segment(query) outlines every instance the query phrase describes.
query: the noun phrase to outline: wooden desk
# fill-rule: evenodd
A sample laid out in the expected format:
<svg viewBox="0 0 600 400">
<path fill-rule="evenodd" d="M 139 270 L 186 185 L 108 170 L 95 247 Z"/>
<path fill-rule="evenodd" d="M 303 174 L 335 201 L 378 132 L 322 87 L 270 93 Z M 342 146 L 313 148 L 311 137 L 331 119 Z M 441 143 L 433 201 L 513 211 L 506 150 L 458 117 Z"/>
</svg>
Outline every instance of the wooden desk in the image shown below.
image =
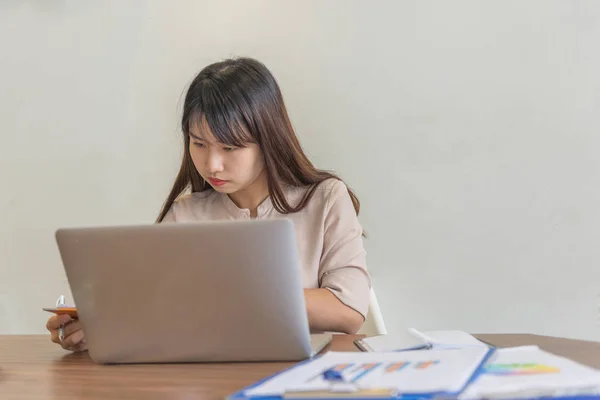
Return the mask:
<svg viewBox="0 0 600 400">
<path fill-rule="evenodd" d="M 193 364 L 147 365 L 126 365 L 104 366 L 94 364 L 86 353 L 71 354 L 50 342 L 48 336 L 0 336 L 0 399 L 145 399 L 220 399 L 254 382 L 279 371 L 292 364 L 286 363 Z M 548 351 L 565 356 L 594 367 L 600 368 L 600 343 L 530 335 L 476 335 L 482 339 L 500 347 L 531 344 L 536 344 Z M 328 349 L 338 351 L 358 351 L 352 341 L 357 337 L 349 335 L 336 335 Z"/>
</svg>

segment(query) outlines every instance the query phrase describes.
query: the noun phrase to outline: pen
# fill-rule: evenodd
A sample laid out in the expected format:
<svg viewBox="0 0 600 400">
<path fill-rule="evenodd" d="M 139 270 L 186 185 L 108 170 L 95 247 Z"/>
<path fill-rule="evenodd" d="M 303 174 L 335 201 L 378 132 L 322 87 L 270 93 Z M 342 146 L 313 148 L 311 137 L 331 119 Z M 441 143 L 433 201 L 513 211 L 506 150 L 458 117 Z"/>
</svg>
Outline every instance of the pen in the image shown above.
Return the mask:
<svg viewBox="0 0 600 400">
<path fill-rule="evenodd" d="M 340 371 L 333 369 L 328 369 L 322 373 L 322 377 L 325 381 L 329 382 L 331 386 L 330 386 L 329 390 L 334 392 L 341 393 L 349 393 L 358 392 L 360 389 L 355 383 L 347 381 Z"/>
<path fill-rule="evenodd" d="M 56 306 L 57 308 L 65 305 L 65 297 L 64 295 L 60 295 L 57 300 L 56 302 Z M 62 342 L 64 339 L 64 325 L 61 325 L 58 330 L 58 334 L 60 342 Z"/>
<path fill-rule="evenodd" d="M 390 388 L 362 388 L 353 382 L 349 382 L 340 372 L 334 369 L 328 369 L 317 375 L 325 381 L 329 382 L 330 386 L 326 387 L 319 385 L 298 386 L 285 391 L 282 397 L 285 399 L 296 399 L 300 400 L 311 399 L 340 398 L 338 399 L 388 399 L 397 398 L 397 390 Z"/>
<path fill-rule="evenodd" d="M 330 369 L 323 372 L 322 376 L 324 380 L 334 382 L 345 382 L 344 378 L 340 372 L 333 369 Z"/>
</svg>

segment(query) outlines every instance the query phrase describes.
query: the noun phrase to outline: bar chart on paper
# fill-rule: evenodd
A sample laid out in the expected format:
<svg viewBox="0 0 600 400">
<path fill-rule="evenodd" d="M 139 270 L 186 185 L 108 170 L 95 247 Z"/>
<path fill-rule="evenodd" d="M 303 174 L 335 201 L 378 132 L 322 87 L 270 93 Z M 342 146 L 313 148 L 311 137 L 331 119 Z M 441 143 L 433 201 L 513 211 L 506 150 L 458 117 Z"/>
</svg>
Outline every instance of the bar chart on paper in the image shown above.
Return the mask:
<svg viewBox="0 0 600 400">
<path fill-rule="evenodd" d="M 426 361 L 416 362 L 402 361 L 404 362 L 381 363 L 361 363 L 357 364 L 351 363 L 338 364 L 329 369 L 339 372 L 348 382 L 358 382 L 365 378 L 370 374 L 376 375 L 378 380 L 381 381 L 381 378 L 387 375 L 393 375 L 393 378 L 397 378 L 398 374 L 408 372 L 412 369 L 417 370 L 425 370 L 439 364 L 439 360 L 428 360 Z M 321 379 L 321 373 L 312 379 L 312 381 Z"/>
<path fill-rule="evenodd" d="M 399 390 L 405 393 L 458 393 L 491 351 L 487 348 L 470 348 L 457 350 L 437 350 L 378 353 L 369 352 L 359 353 L 328 352 L 322 356 L 276 376 L 263 384 L 250 390 L 250 395 L 276 395 L 291 389 L 298 392 L 328 390 L 331 386 L 331 376 L 336 375 L 344 384 L 353 385 L 360 389 L 390 389 Z"/>
<path fill-rule="evenodd" d="M 544 396 L 552 397 L 561 393 L 569 393 L 572 397 L 581 394 L 594 394 L 596 399 L 600 389 L 600 371 L 575 362 L 571 360 L 545 351 L 536 346 L 523 346 L 519 347 L 498 349 L 485 365 L 479 378 L 462 393 L 460 399 L 465 400 L 487 398 L 518 398 L 527 397 L 534 393 L 539 397 Z"/>
<path fill-rule="evenodd" d="M 505 376 L 530 375 L 559 373 L 560 369 L 554 366 L 536 363 L 511 363 L 509 364 L 490 364 L 485 367 L 483 372 L 487 374 Z"/>
<path fill-rule="evenodd" d="M 411 361 L 367 363 L 360 363 L 354 364 L 350 363 L 338 364 L 331 368 L 341 374 L 347 382 L 351 382 L 367 386 L 375 385 L 387 387 L 393 386 L 400 381 L 418 379 L 424 375 L 431 376 L 430 374 L 435 372 L 436 367 L 441 367 L 440 360 L 433 359 L 414 362 Z M 322 380 L 322 373 L 312 379 L 313 382 Z"/>
</svg>

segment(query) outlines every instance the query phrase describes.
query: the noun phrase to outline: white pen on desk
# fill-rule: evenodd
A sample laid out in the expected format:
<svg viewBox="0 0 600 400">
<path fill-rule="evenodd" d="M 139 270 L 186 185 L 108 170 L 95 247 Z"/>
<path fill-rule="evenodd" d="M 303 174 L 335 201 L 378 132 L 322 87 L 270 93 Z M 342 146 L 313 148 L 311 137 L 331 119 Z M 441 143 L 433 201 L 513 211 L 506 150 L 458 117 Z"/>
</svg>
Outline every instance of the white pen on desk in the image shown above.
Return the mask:
<svg viewBox="0 0 600 400">
<path fill-rule="evenodd" d="M 56 302 L 56 306 L 57 308 L 65 305 L 65 297 L 64 295 L 60 295 Z M 61 324 L 58 330 L 58 334 L 60 342 L 62 342 L 64 339 L 64 324 Z"/>
<path fill-rule="evenodd" d="M 390 388 L 361 387 L 355 382 L 346 379 L 342 373 L 334 369 L 329 369 L 315 376 L 323 381 L 321 382 L 308 383 L 287 389 L 282 397 L 289 400 L 321 399 L 329 397 L 354 399 L 362 398 L 369 399 L 389 399 L 397 397 L 398 390 Z M 314 378 L 309 380 L 314 382 Z"/>
</svg>

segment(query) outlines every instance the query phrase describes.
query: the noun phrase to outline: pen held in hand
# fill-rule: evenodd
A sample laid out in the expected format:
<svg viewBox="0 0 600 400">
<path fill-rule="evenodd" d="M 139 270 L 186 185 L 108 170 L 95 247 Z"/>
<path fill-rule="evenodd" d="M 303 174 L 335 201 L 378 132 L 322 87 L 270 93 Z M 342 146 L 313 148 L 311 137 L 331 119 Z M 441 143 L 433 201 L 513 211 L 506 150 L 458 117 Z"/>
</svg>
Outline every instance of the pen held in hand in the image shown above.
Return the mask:
<svg viewBox="0 0 600 400">
<path fill-rule="evenodd" d="M 58 330 L 58 336 L 61 343 L 63 342 L 64 338 L 64 324 L 61 324 Z M 56 306 L 57 308 L 63 306 L 65 303 L 65 297 L 64 295 L 60 295 L 56 302 Z"/>
</svg>

